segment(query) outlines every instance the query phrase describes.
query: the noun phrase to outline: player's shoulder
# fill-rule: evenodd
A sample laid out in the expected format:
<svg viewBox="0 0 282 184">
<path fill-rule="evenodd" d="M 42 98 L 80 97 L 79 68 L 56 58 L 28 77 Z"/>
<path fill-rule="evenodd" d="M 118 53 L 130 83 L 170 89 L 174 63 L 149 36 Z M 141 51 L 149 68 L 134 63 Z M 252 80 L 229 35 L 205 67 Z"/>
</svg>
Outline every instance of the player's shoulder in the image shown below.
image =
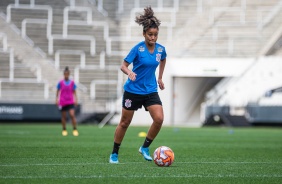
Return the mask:
<svg viewBox="0 0 282 184">
<path fill-rule="evenodd" d="M 145 41 L 142 41 L 138 43 L 132 48 L 140 52 L 143 52 L 145 49 Z"/>
<path fill-rule="evenodd" d="M 74 79 L 70 79 L 70 81 L 72 84 L 76 84 L 75 83 Z"/>
<path fill-rule="evenodd" d="M 158 52 L 164 52 L 165 50 L 165 46 L 162 45 L 158 43 L 156 43 L 156 47 Z"/>
</svg>

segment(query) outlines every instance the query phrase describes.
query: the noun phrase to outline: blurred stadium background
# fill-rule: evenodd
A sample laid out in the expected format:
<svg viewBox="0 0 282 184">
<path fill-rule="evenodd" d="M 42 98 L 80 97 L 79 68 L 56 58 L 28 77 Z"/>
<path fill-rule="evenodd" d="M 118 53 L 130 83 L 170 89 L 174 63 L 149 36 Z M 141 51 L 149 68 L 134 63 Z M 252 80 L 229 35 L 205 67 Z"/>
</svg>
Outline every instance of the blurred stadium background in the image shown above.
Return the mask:
<svg viewBox="0 0 282 184">
<path fill-rule="evenodd" d="M 79 122 L 110 123 L 114 124 L 118 122 L 120 117 L 122 88 L 125 77 L 119 69 L 122 59 L 136 43 L 143 40 L 141 27 L 134 23 L 134 16 L 142 11 L 145 6 L 151 5 L 162 22 L 158 42 L 166 47 L 168 56 L 164 79 L 166 89 L 160 92 L 164 107 L 165 115 L 165 125 L 189 126 L 216 125 L 248 126 L 254 124 L 265 124 L 274 125 L 282 122 L 282 93 L 278 92 L 282 84 L 282 0 L 141 0 L 4 0 L 0 0 L 0 121 L 59 121 L 60 115 L 54 104 L 55 100 L 56 84 L 62 77 L 62 71 L 65 66 L 69 66 L 71 70 L 71 75 L 78 85 L 78 92 L 80 107 L 77 112 Z M 140 109 L 134 118 L 133 124 L 140 125 L 151 122 L 149 115 Z"/>
</svg>

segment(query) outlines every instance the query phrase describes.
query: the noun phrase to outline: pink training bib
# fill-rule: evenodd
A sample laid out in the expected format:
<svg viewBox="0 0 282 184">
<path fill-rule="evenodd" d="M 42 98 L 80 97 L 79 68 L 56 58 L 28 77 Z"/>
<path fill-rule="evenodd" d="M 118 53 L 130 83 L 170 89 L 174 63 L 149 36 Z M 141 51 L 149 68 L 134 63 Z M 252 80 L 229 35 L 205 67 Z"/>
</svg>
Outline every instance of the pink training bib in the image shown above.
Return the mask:
<svg viewBox="0 0 282 184">
<path fill-rule="evenodd" d="M 59 102 L 60 106 L 63 106 L 61 107 L 68 105 L 74 104 L 74 97 L 73 93 L 74 89 L 74 82 L 72 79 L 68 85 L 65 84 L 64 80 L 61 80 L 60 83 L 60 93 Z"/>
</svg>

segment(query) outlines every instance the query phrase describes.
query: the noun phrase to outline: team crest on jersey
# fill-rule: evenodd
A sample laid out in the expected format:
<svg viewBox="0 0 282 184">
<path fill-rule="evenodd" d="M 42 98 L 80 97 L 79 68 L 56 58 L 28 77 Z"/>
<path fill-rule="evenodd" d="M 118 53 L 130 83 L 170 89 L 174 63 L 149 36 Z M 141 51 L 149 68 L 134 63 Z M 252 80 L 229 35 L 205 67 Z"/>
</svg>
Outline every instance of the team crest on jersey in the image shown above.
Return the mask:
<svg viewBox="0 0 282 184">
<path fill-rule="evenodd" d="M 156 56 L 156 61 L 160 62 L 161 58 L 161 54 L 159 53 L 157 53 Z"/>
<path fill-rule="evenodd" d="M 131 102 L 133 102 L 129 99 L 126 99 L 125 102 L 125 107 L 129 108 L 130 106 L 131 108 Z"/>
<path fill-rule="evenodd" d="M 141 52 L 144 52 L 145 50 L 146 49 L 142 46 L 141 46 L 137 49 Z"/>
<path fill-rule="evenodd" d="M 158 49 L 158 52 L 163 52 L 163 48 L 162 47 L 158 47 L 157 51 Z"/>
</svg>

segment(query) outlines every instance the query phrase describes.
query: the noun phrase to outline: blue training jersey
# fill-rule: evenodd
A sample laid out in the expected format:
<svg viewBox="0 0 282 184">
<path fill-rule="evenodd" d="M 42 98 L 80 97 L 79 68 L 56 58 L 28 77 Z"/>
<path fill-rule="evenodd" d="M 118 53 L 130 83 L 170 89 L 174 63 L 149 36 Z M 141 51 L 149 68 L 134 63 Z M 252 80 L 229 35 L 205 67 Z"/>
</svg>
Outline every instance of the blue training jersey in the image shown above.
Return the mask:
<svg viewBox="0 0 282 184">
<path fill-rule="evenodd" d="M 64 84 L 68 86 L 69 84 L 70 86 L 71 80 L 65 81 L 67 80 L 64 80 Z M 60 82 L 58 82 L 57 86 L 57 90 L 60 90 L 61 88 Z M 73 89 L 74 90 L 76 90 L 77 87 L 76 84 L 74 84 Z"/>
<path fill-rule="evenodd" d="M 130 53 L 123 59 L 130 64 L 133 63 L 133 69 L 132 71 L 137 74 L 136 77 L 136 81 L 131 81 L 128 77 L 128 79 L 124 85 L 124 90 L 131 93 L 144 95 L 159 91 L 158 90 L 157 83 L 155 73 L 156 69 L 161 61 L 165 59 L 167 55 L 165 49 L 165 47 L 157 43 L 155 44 L 155 48 L 153 53 L 150 53 L 145 43 L 145 41 L 142 41 L 131 49 Z"/>
</svg>

